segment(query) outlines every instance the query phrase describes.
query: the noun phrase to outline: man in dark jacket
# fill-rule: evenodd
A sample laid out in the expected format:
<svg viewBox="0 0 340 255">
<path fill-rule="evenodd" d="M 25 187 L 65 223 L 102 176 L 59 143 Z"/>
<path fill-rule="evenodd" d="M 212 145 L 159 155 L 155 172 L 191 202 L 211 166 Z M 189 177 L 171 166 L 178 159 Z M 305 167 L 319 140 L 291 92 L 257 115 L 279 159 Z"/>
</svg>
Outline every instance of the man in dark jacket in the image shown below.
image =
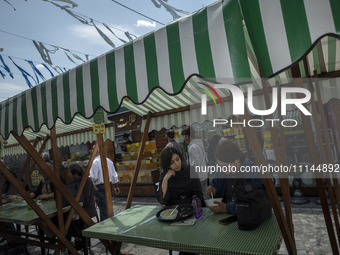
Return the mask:
<svg viewBox="0 0 340 255">
<path fill-rule="evenodd" d="M 209 207 L 213 212 L 220 213 L 227 213 L 235 215 L 236 213 L 236 208 L 233 199 L 232 194 L 233 188 L 245 183 L 261 185 L 263 183 L 260 175 L 255 173 L 250 174 L 247 176 L 239 171 L 242 166 L 255 166 L 255 163 L 248 159 L 244 155 L 234 143 L 230 142 L 223 142 L 217 149 L 216 154 L 217 162 L 220 167 L 225 167 L 225 169 L 231 169 L 236 170 L 235 172 L 231 171 L 221 172 L 217 173 L 213 181 L 212 185 L 208 186 L 206 190 L 206 194 L 213 197 L 218 198 L 223 198 L 221 202 L 214 201 L 217 206 Z"/>
</svg>

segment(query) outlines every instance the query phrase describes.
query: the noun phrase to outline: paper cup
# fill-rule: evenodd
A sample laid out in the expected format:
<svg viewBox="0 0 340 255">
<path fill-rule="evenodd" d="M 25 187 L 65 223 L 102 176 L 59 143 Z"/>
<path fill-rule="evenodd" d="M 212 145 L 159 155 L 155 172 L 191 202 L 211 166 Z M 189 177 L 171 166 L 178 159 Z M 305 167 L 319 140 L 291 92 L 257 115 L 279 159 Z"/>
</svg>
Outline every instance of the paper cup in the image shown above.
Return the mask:
<svg viewBox="0 0 340 255">
<path fill-rule="evenodd" d="M 212 198 L 214 199 L 209 199 L 205 200 L 205 202 L 206 206 L 213 207 L 218 205 L 219 204 L 215 204 L 214 201 L 222 202 L 222 198 Z"/>
</svg>

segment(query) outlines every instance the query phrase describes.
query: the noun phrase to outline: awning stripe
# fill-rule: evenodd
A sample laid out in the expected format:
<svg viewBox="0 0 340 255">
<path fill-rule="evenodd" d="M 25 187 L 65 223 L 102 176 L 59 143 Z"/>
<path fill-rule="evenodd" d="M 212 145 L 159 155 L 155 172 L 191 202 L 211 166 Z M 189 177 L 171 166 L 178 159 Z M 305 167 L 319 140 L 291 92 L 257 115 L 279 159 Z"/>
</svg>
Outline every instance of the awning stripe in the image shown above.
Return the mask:
<svg viewBox="0 0 340 255">
<path fill-rule="evenodd" d="M 247 28 L 248 33 L 256 55 L 257 59 L 261 59 L 261 68 L 265 76 L 267 73 L 273 73 L 269 51 L 269 45 L 267 45 L 263 22 L 261 15 L 260 9 L 260 5 L 258 0 L 250 1 L 240 0 L 242 11 Z M 277 32 L 278 36 L 281 35 Z"/>
<path fill-rule="evenodd" d="M 26 98 L 28 94 L 24 93 L 21 93 L 21 99 L 22 99 L 21 103 L 22 123 L 24 127 L 27 127 L 28 125 L 28 120 L 27 109 L 28 111 L 27 105 Z M 8 127 L 8 123 L 6 123 L 7 129 Z M 8 109 L 6 106 L 6 111 L 8 111 Z M 6 130 L 7 132 L 9 131 L 7 130 Z"/>
<path fill-rule="evenodd" d="M 207 10 L 208 28 L 209 36 L 209 41 L 211 48 L 211 50 L 213 65 L 215 68 L 215 76 L 211 78 L 218 77 L 224 77 L 228 78 L 233 76 L 232 72 L 233 70 L 228 48 L 225 46 L 229 44 L 228 43 L 226 35 L 226 31 L 224 25 L 224 19 L 222 9 L 222 2 L 221 2 L 208 9 Z M 227 27 L 234 25 L 228 21 Z M 226 17 L 229 21 L 233 19 L 230 17 Z M 220 58 L 221 55 L 226 57 L 224 58 Z M 205 78 L 210 78 L 209 76 Z"/>
<path fill-rule="evenodd" d="M 332 11 L 332 16 L 335 24 L 336 32 L 339 33 L 340 33 L 340 17 L 339 13 L 340 7 L 340 2 L 337 0 L 329 0 Z"/>
<path fill-rule="evenodd" d="M 109 99 L 108 97 L 110 107 L 110 111 L 115 111 L 120 103 L 120 100 L 118 100 L 118 91 L 116 90 L 117 86 L 116 73 L 116 67 L 115 54 L 112 50 L 112 52 L 109 52 L 106 56 L 106 68 L 108 85 L 108 93 Z"/>
<path fill-rule="evenodd" d="M 223 3 L 224 7 L 219 10 L 224 13 L 223 14 L 221 22 L 221 29 L 223 30 L 222 23 L 224 26 L 224 31 L 221 31 L 221 38 L 217 39 L 210 38 L 210 40 L 219 41 L 220 43 L 227 40 L 227 44 L 219 44 L 220 49 L 216 50 L 212 46 L 213 52 L 220 54 L 215 57 L 220 59 L 223 55 L 223 59 L 230 64 L 224 67 L 223 62 L 217 66 L 216 75 L 217 78 L 223 77 L 224 78 L 236 78 L 235 82 L 238 82 L 237 78 L 250 78 L 251 76 L 248 62 L 247 53 L 240 9 L 239 5 L 237 1 L 224 1 Z M 228 48 L 222 49 L 228 45 Z M 209 10 L 208 8 L 208 13 L 212 13 Z M 212 26 L 216 26 L 215 24 L 211 24 Z M 230 68 L 230 71 L 227 69 Z"/>
<path fill-rule="evenodd" d="M 17 123 L 17 116 L 16 116 L 18 108 L 17 107 L 17 103 L 18 97 L 14 96 L 16 97 L 13 97 L 13 106 L 12 115 L 13 127 L 13 131 L 16 132 L 17 132 L 18 128 Z M 0 118 L 1 120 L 1 116 Z"/>
<path fill-rule="evenodd" d="M 171 79 L 172 84 L 173 88 L 173 91 L 178 91 L 182 88 L 183 84 L 184 79 L 185 80 L 182 63 L 182 57 L 180 44 L 180 40 L 179 27 L 178 22 L 174 22 L 174 23 L 169 24 L 166 28 L 168 43 L 167 41 L 168 46 L 169 56 L 169 63 Z"/>
<path fill-rule="evenodd" d="M 312 43 L 310 33 L 308 26 L 308 21 L 306 16 L 306 12 L 304 6 L 303 0 L 298 0 L 294 1 L 280 1 L 281 3 L 282 13 L 284 20 L 291 58 L 292 62 L 296 61 L 301 55 L 301 52 L 306 52 L 311 44 Z M 300 26 L 296 26 L 297 23 Z"/>
<path fill-rule="evenodd" d="M 70 83 L 69 81 L 70 77 L 70 73 L 65 73 L 64 77 L 63 75 L 62 87 L 63 85 L 63 90 L 64 96 L 63 94 L 64 102 L 64 112 L 65 116 L 64 120 L 69 120 L 72 118 L 70 109 L 71 109 L 70 91 Z"/>
<path fill-rule="evenodd" d="M 188 17 L 179 21 L 179 26 L 180 40 L 182 57 L 184 76 L 187 77 L 191 75 L 191 74 L 198 73 L 198 68 L 196 59 L 195 48 L 193 29 L 192 16 Z"/>
<path fill-rule="evenodd" d="M 57 81 L 58 77 L 61 77 L 59 76 L 51 80 L 51 96 L 52 108 L 51 107 L 52 113 L 51 117 L 52 116 L 50 128 L 51 127 L 53 126 L 55 121 L 57 118 L 59 113 L 58 104 L 58 96 Z"/>
<path fill-rule="evenodd" d="M 5 116 L 6 130 L 4 131 L 9 132 L 9 101 L 10 100 L 6 101 L 6 105 L 5 105 L 6 107 Z"/>
<path fill-rule="evenodd" d="M 99 84 L 98 65 L 98 61 L 99 60 L 95 59 L 89 62 L 89 68 L 90 68 L 89 72 L 91 81 L 89 83 L 91 86 L 92 101 L 91 99 L 92 105 L 91 112 L 94 112 L 101 103 L 100 100 L 100 89 Z"/>
<path fill-rule="evenodd" d="M 53 110 L 52 96 L 51 91 L 52 87 L 51 84 L 52 80 L 47 80 L 46 83 L 45 90 L 46 88 L 46 94 L 41 96 L 46 97 L 46 102 L 45 100 L 46 105 L 47 119 L 47 123 L 46 123 L 48 128 L 50 128 L 52 127 L 54 122 L 53 118 L 53 114 L 52 110 Z M 22 100 L 22 104 L 25 104 L 24 100 L 23 102 Z M 24 121 L 23 124 L 25 124 Z"/>
<path fill-rule="evenodd" d="M 116 78 L 116 82 L 117 98 L 120 99 L 127 95 L 126 83 L 125 76 L 125 65 L 124 52 L 124 48 L 119 48 L 114 52 L 115 54 L 115 58 Z"/>
<path fill-rule="evenodd" d="M 108 98 L 108 82 L 106 66 L 106 59 L 105 55 L 100 55 L 102 56 L 98 57 L 98 71 L 100 71 L 99 75 L 98 73 L 99 83 L 99 91 L 100 105 L 106 109 L 110 109 Z"/>
<path fill-rule="evenodd" d="M 193 22 L 194 34 L 195 47 L 196 51 L 196 55 L 198 66 L 199 72 L 202 76 L 210 78 L 215 78 L 215 72 L 213 66 L 213 61 L 211 52 L 211 48 L 209 40 L 209 32 L 207 16 L 207 9 L 201 9 L 197 14 L 192 17 Z"/>
<path fill-rule="evenodd" d="M 159 85 L 158 72 L 158 62 L 157 58 L 156 49 L 155 35 L 156 34 L 152 33 L 143 38 L 144 42 L 145 52 L 145 56 L 147 72 L 148 82 L 148 88 L 150 92 L 154 87 L 160 86 Z"/>
<path fill-rule="evenodd" d="M 125 70 L 127 70 L 123 73 L 125 74 L 126 90 L 127 95 L 135 102 L 139 102 L 137 92 L 136 76 L 135 69 L 134 52 L 132 43 L 128 43 L 123 49 L 124 49 L 124 56 Z"/>
<path fill-rule="evenodd" d="M 34 123 L 33 127 L 34 129 L 38 129 L 39 127 L 38 113 L 37 106 L 36 101 L 37 103 L 37 87 L 33 87 L 31 90 L 31 102 L 35 102 L 32 105 L 34 120 L 33 118 Z M 12 124 L 10 119 L 10 129 L 12 129 L 11 124 Z"/>
<path fill-rule="evenodd" d="M 90 62 L 88 62 L 84 63 L 82 71 L 83 85 L 83 89 L 84 95 L 83 93 L 85 112 L 85 116 L 91 116 L 91 115 L 93 112 L 94 105 L 92 104 L 94 103 L 92 95 L 93 92 L 91 86 L 91 68 L 90 66 L 92 61 Z"/>
<path fill-rule="evenodd" d="M 282 56 L 281 51 L 288 53 L 289 52 L 289 48 L 284 22 L 283 15 L 281 9 L 280 2 L 267 0 L 268 1 L 259 1 L 260 8 L 263 24 L 264 31 L 267 42 L 268 49 L 268 53 L 270 57 L 270 61 L 273 69 L 276 70 L 283 68 L 282 62 L 290 62 L 291 60 L 289 54 L 285 54 Z M 270 41 L 275 41 L 277 44 L 271 44 Z M 280 49 L 280 51 L 277 50 Z"/>
<path fill-rule="evenodd" d="M 70 103 L 70 113 L 72 119 L 72 113 L 78 112 L 77 102 L 77 98 L 76 73 L 76 69 L 71 69 L 69 72 L 69 79 Z M 68 122 L 70 120 L 68 119 L 64 120 Z"/>
<path fill-rule="evenodd" d="M 160 86 L 164 88 L 164 90 L 170 93 L 173 93 L 173 88 L 171 83 L 170 66 L 169 60 L 168 41 L 167 36 L 166 27 L 163 27 L 158 30 L 154 33 L 155 35 L 155 41 L 157 58 L 158 76 Z"/>
<path fill-rule="evenodd" d="M 66 106 L 64 100 L 64 96 L 63 81 L 63 76 L 58 76 L 56 80 L 56 85 L 55 90 L 56 88 L 56 93 L 53 94 L 58 96 L 56 97 L 57 101 L 57 107 L 58 111 L 56 117 L 56 118 L 58 117 L 64 120 L 65 120 L 65 108 Z M 35 129 L 33 130 L 39 130 L 37 129 L 39 128 Z"/>
<path fill-rule="evenodd" d="M 77 101 L 77 112 L 79 112 L 85 114 L 85 104 L 84 99 L 85 101 L 84 92 L 83 81 L 82 68 L 83 67 L 80 66 L 76 67 L 76 88 L 77 90 L 75 96 L 76 96 L 75 100 Z"/>
<path fill-rule="evenodd" d="M 16 96 L 18 104 L 17 105 L 17 116 L 22 116 L 17 118 L 18 122 L 17 125 L 18 123 L 18 130 L 23 130 L 22 117 L 23 116 L 22 113 L 22 93 Z M 4 123 L 3 119 L 2 121 L 1 119 L 1 123 Z M 3 129 L 2 131 L 4 131 Z M 2 134 L 4 134 L 3 132 Z"/>
<path fill-rule="evenodd" d="M 308 22 L 311 39 L 313 41 L 317 40 L 321 36 L 324 34 L 324 31 L 328 31 L 330 33 L 336 33 L 331 7 L 329 1 L 309 0 L 304 0 L 304 7 L 306 11 L 306 14 Z"/>
<path fill-rule="evenodd" d="M 135 67 L 136 77 L 139 77 L 136 81 L 137 85 L 137 90 L 138 102 L 143 101 L 140 99 L 143 99 L 147 97 L 148 93 L 148 88 L 147 84 L 148 84 L 147 72 L 145 63 L 146 63 L 145 51 L 145 47 L 143 39 L 139 39 L 135 41 L 134 40 L 133 46 L 134 48 L 133 53 L 134 51 Z"/>
</svg>

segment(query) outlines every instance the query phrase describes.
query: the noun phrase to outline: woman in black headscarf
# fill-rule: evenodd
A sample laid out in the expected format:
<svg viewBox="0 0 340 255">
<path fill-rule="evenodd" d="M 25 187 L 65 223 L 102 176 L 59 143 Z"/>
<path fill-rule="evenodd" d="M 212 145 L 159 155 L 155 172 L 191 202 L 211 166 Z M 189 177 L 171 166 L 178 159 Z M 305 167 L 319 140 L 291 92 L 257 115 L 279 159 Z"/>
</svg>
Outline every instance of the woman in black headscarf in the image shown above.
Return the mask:
<svg viewBox="0 0 340 255">
<path fill-rule="evenodd" d="M 159 187 L 157 193 L 157 198 L 160 203 L 169 206 L 169 205 L 186 204 L 191 204 L 193 196 L 195 195 L 199 197 L 204 207 L 204 199 L 199 179 L 192 176 L 190 178 L 190 166 L 183 164 L 183 159 L 180 153 L 174 148 L 167 148 L 162 151 L 161 157 L 161 164 L 163 172 L 160 178 Z"/>
</svg>

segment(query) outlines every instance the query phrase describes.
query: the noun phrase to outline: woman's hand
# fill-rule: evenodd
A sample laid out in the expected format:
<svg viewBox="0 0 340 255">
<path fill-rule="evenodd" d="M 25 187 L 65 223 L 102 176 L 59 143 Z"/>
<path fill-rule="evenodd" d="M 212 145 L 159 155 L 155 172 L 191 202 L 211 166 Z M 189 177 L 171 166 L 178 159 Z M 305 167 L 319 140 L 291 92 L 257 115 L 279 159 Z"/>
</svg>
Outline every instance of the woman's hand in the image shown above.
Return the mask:
<svg viewBox="0 0 340 255">
<path fill-rule="evenodd" d="M 226 204 L 222 202 L 214 201 L 215 204 L 219 204 L 216 206 L 212 207 L 206 206 L 209 208 L 215 213 L 225 213 L 227 212 L 226 208 Z"/>
<path fill-rule="evenodd" d="M 169 169 L 164 178 L 166 178 L 168 180 L 173 176 L 175 176 L 176 172 L 173 170 L 171 170 Z"/>
<path fill-rule="evenodd" d="M 170 170 L 170 168 L 167 173 L 165 175 L 162 182 L 162 188 L 163 198 L 165 197 L 168 187 L 168 182 L 170 178 L 176 174 L 174 170 Z"/>
<path fill-rule="evenodd" d="M 212 186 L 208 186 L 206 190 L 206 193 L 207 195 L 212 197 L 212 193 L 214 197 L 215 195 L 216 197 L 216 189 Z"/>
</svg>

